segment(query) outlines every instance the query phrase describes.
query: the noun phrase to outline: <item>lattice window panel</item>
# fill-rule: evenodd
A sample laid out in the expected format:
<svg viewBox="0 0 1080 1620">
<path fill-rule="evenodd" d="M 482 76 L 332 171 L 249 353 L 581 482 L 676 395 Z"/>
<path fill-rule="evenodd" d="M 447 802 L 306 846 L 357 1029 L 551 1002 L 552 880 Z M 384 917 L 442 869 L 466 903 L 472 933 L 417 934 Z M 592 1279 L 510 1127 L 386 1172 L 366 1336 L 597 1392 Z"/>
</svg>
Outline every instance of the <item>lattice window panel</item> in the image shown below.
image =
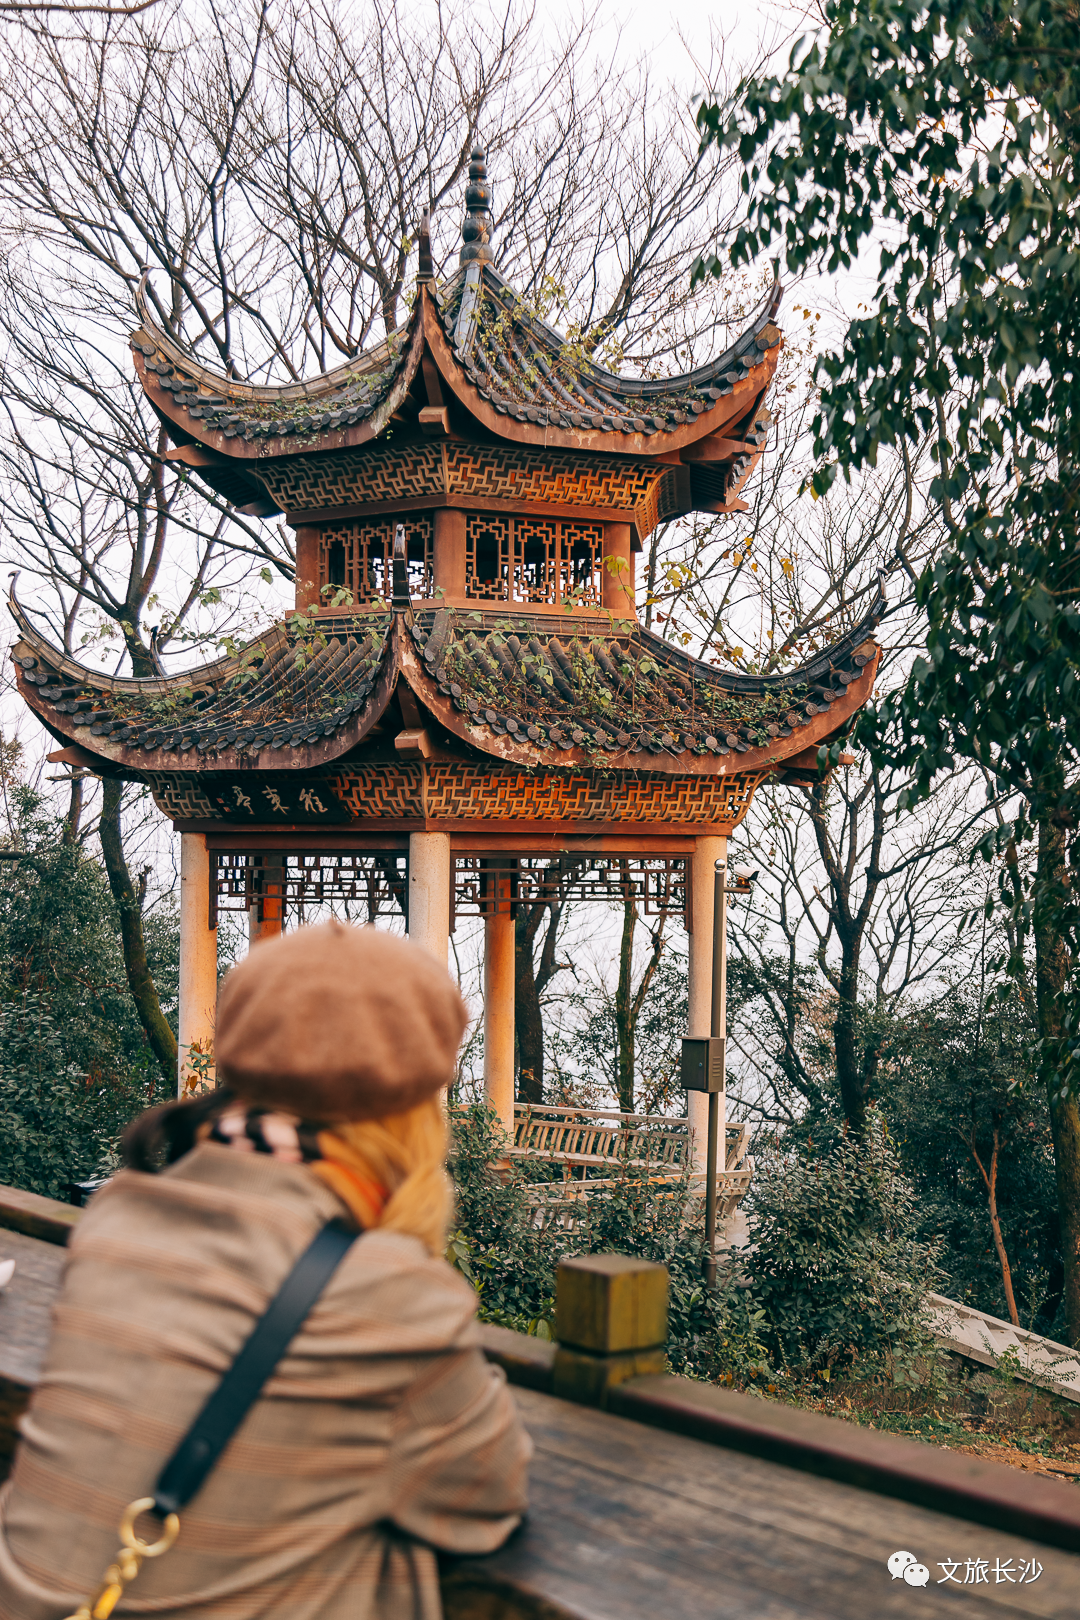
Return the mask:
<svg viewBox="0 0 1080 1620">
<path fill-rule="evenodd" d="M 521 602 L 525 604 L 561 606 L 567 603 L 590 606 L 600 606 L 603 527 L 600 523 L 559 522 L 548 519 L 496 517 L 473 513 L 466 521 L 466 595 L 471 599 Z"/>
<path fill-rule="evenodd" d="M 659 480 L 668 476 L 670 469 L 626 458 L 548 452 L 538 448 L 452 444 L 445 447 L 447 487 L 451 493 L 487 498 L 635 509 L 648 498 Z"/>
<path fill-rule="evenodd" d="M 560 599 L 584 606 L 601 606 L 601 565 L 603 545 L 603 527 L 600 523 L 566 522 L 560 525 Z"/>
<path fill-rule="evenodd" d="M 219 816 L 218 807 L 205 793 L 196 774 L 190 773 L 183 776 L 147 772 L 144 777 L 151 789 L 156 804 L 167 818 L 182 820 L 213 820 Z"/>
<path fill-rule="evenodd" d="M 394 534 L 399 520 L 392 518 L 376 522 L 356 521 L 331 525 L 321 530 L 319 542 L 318 582 L 323 603 L 333 600 L 334 589 L 342 588 L 350 592 L 354 606 L 367 605 L 378 599 L 389 601 L 392 594 L 392 554 Z M 421 513 L 403 518 L 406 535 L 410 596 L 429 599 L 433 594 L 433 525 L 430 516 Z"/>
<path fill-rule="evenodd" d="M 591 820 L 666 824 L 739 823 L 759 783 L 771 773 L 765 771 L 729 776 L 674 776 L 534 771 L 431 761 L 425 765 L 424 811 L 431 820 Z"/>
<path fill-rule="evenodd" d="M 686 860 L 682 858 L 657 858 L 564 856 L 556 858 L 526 857 L 516 860 L 508 872 L 504 863 L 499 869 L 510 880 L 501 884 L 492 880 L 496 874 L 484 857 L 457 857 L 455 861 L 454 896 L 455 915 L 474 914 L 485 916 L 539 901 L 562 903 L 570 899 L 589 899 L 620 903 L 633 899 L 645 915 L 686 917 Z"/>
<path fill-rule="evenodd" d="M 559 524 L 552 520 L 519 520 L 515 521 L 514 601 L 542 604 L 556 604 L 560 573 Z"/>
<path fill-rule="evenodd" d="M 407 856 L 396 854 L 351 853 L 214 853 L 211 889 L 211 926 L 215 926 L 219 912 L 248 912 L 269 897 L 283 900 L 285 921 L 302 922 L 306 912 L 334 901 L 346 901 L 367 919 L 396 910 L 403 913 L 407 898 Z"/>
<path fill-rule="evenodd" d="M 259 476 L 277 503 L 286 511 L 308 511 L 346 505 L 450 494 L 476 497 L 478 503 L 488 500 L 540 501 L 562 505 L 620 508 L 633 515 L 643 539 L 660 519 L 684 510 L 679 469 L 642 464 L 625 458 L 559 453 L 557 458 L 539 448 L 450 444 L 383 448 L 367 445 L 361 458 L 352 453 L 295 454 L 259 464 Z"/>
<path fill-rule="evenodd" d="M 277 502 L 287 511 L 308 510 L 375 501 L 390 501 L 436 494 L 445 489 L 442 452 L 438 444 L 383 447 L 367 444 L 361 457 L 353 451 L 309 455 L 295 454 L 260 464 L 259 475 Z"/>
<path fill-rule="evenodd" d="M 466 522 L 466 596 L 478 600 L 510 600 L 510 583 L 513 576 L 514 556 L 514 519 L 484 515 L 470 515 Z"/>
</svg>

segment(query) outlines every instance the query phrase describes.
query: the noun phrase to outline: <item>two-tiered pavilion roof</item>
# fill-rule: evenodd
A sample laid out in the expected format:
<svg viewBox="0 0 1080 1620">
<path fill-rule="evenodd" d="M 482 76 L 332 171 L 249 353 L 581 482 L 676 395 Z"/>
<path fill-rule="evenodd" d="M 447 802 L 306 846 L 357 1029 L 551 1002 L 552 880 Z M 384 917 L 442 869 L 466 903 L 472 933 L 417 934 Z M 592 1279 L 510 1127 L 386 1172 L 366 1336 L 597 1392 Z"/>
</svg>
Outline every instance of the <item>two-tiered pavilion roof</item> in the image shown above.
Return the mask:
<svg viewBox="0 0 1080 1620">
<path fill-rule="evenodd" d="M 767 397 L 782 346 L 776 286 L 725 353 L 687 374 L 652 379 L 614 374 L 540 320 L 494 267 L 484 154 L 472 154 L 460 267 L 442 284 L 434 276 L 425 220 L 416 293 L 403 328 L 345 365 L 301 383 L 259 386 L 209 371 L 153 320 L 142 289 L 131 351 L 146 397 L 173 442 L 167 456 L 247 515 L 284 518 L 296 533 L 296 614 L 260 634 L 238 654 L 179 674 L 110 679 L 47 642 L 13 596 L 19 690 L 73 765 L 145 783 L 181 833 L 205 931 L 222 903 L 251 906 L 257 930 L 278 926 L 310 897 L 353 896 L 365 861 L 407 908 L 410 929 L 443 958 L 454 909 L 476 901 L 495 927 L 554 863 L 570 888 L 616 870 L 623 891 L 683 907 L 697 946 L 690 1017 L 701 1023 L 702 922 L 712 907 L 702 875 L 765 779 L 815 779 L 818 747 L 842 736 L 873 686 L 880 598 L 860 623 L 798 668 L 761 676 L 716 668 L 642 626 L 636 617 L 635 558 L 658 525 L 692 512 L 737 513 L 768 436 Z M 181 1007 L 181 1048 L 212 1036 L 210 980 Z M 515 1062 L 510 1039 L 493 1030 L 502 1113 Z M 189 924 L 188 960 L 210 961 L 209 949 Z"/>
</svg>

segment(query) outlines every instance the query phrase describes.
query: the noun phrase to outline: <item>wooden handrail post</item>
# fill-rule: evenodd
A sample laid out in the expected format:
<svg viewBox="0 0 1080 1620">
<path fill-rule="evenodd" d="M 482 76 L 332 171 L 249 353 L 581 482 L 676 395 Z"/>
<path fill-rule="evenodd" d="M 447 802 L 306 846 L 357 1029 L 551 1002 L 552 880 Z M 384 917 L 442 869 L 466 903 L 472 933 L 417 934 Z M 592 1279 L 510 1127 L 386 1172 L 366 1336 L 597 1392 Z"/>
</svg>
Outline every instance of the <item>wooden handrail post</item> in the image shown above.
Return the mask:
<svg viewBox="0 0 1080 1620">
<path fill-rule="evenodd" d="M 553 1393 L 568 1399 L 604 1407 L 610 1388 L 634 1377 L 665 1372 L 669 1282 L 668 1271 L 663 1265 L 627 1256 L 609 1254 L 565 1259 L 558 1265 L 556 1289 L 556 1352 L 553 1371 Z"/>
</svg>

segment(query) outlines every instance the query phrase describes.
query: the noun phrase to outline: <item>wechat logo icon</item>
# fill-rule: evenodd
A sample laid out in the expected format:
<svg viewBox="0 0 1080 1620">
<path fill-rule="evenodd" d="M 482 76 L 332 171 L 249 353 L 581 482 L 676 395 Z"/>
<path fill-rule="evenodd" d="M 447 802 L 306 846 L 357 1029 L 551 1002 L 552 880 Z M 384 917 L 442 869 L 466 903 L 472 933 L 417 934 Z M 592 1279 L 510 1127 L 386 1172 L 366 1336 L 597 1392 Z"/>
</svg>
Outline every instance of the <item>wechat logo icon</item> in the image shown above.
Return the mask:
<svg viewBox="0 0 1080 1620">
<path fill-rule="evenodd" d="M 928 1567 L 920 1563 L 914 1555 L 907 1551 L 897 1551 L 890 1556 L 887 1562 L 887 1566 L 893 1579 L 902 1578 L 908 1585 L 916 1587 L 925 1587 L 930 1579 Z"/>
</svg>

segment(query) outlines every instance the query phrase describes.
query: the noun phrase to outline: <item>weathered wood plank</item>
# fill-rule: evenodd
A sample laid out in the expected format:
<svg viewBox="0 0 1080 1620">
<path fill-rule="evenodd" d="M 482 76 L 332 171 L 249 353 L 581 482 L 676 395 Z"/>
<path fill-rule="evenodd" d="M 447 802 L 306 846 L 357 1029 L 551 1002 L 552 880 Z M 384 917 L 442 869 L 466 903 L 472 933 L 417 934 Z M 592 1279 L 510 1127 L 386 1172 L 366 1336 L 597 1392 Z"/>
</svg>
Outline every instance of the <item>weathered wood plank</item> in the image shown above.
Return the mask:
<svg viewBox="0 0 1080 1620">
<path fill-rule="evenodd" d="M 610 1391 L 609 1407 L 641 1422 L 830 1478 L 847 1481 L 865 1490 L 934 1507 L 979 1523 L 1030 1535 L 1042 1543 L 1080 1552 L 1080 1490 L 1074 1485 L 1037 1476 L 1020 1475 L 998 1463 L 873 1430 L 775 1402 L 766 1402 L 684 1378 L 637 1378 Z"/>
<path fill-rule="evenodd" d="M 56 1244 L 65 1244 L 72 1229 L 78 1222 L 81 1212 L 80 1208 L 49 1198 L 5 1185 L 0 1187 L 0 1228 L 23 1233 L 33 1238 Z"/>
<path fill-rule="evenodd" d="M 53 1303 L 59 1290 L 61 1276 L 66 1257 L 62 1247 L 17 1232 L 0 1230 L 0 1259 L 15 1259 L 16 1271 L 9 1285 L 0 1292 L 0 1479 L 5 1475 L 17 1438 L 17 1424 L 30 1393 L 38 1379 L 48 1343 Z"/>
<path fill-rule="evenodd" d="M 741 1451 L 812 1474 L 842 1480 L 878 1494 L 928 1505 L 971 1522 L 1021 1531 L 1042 1543 L 1080 1552 L 1080 1489 L 1064 1482 L 1021 1474 L 1003 1465 L 905 1438 L 872 1431 L 855 1424 L 678 1377 L 636 1377 L 608 1392 L 607 1407 L 643 1424 L 688 1436 L 692 1440 Z M 481 1339 L 488 1358 L 504 1366 L 510 1381 L 550 1393 L 554 1383 L 546 1369 L 554 1363 L 554 1348 L 528 1338 L 482 1326 Z"/>
<path fill-rule="evenodd" d="M 1065 1620 L 1078 1614 L 1080 1557 L 832 1481 L 815 1479 L 763 1459 L 703 1446 L 691 1440 L 525 1390 L 517 1396 L 536 1445 L 528 1525 L 507 1547 L 487 1560 L 462 1561 L 446 1571 L 446 1620 L 506 1620 L 519 1616 L 584 1620 L 778 1620 L 940 1620 L 961 1615 L 967 1620 Z M 885 1560 L 898 1549 L 911 1551 L 931 1572 L 925 1590 L 891 1578 Z M 956 1561 L 962 1583 L 969 1560 L 986 1559 L 988 1581 L 938 1585 L 949 1562 Z M 1022 1586 L 994 1578 L 996 1561 L 1016 1573 L 1034 1558 L 1043 1573 Z"/>
</svg>

